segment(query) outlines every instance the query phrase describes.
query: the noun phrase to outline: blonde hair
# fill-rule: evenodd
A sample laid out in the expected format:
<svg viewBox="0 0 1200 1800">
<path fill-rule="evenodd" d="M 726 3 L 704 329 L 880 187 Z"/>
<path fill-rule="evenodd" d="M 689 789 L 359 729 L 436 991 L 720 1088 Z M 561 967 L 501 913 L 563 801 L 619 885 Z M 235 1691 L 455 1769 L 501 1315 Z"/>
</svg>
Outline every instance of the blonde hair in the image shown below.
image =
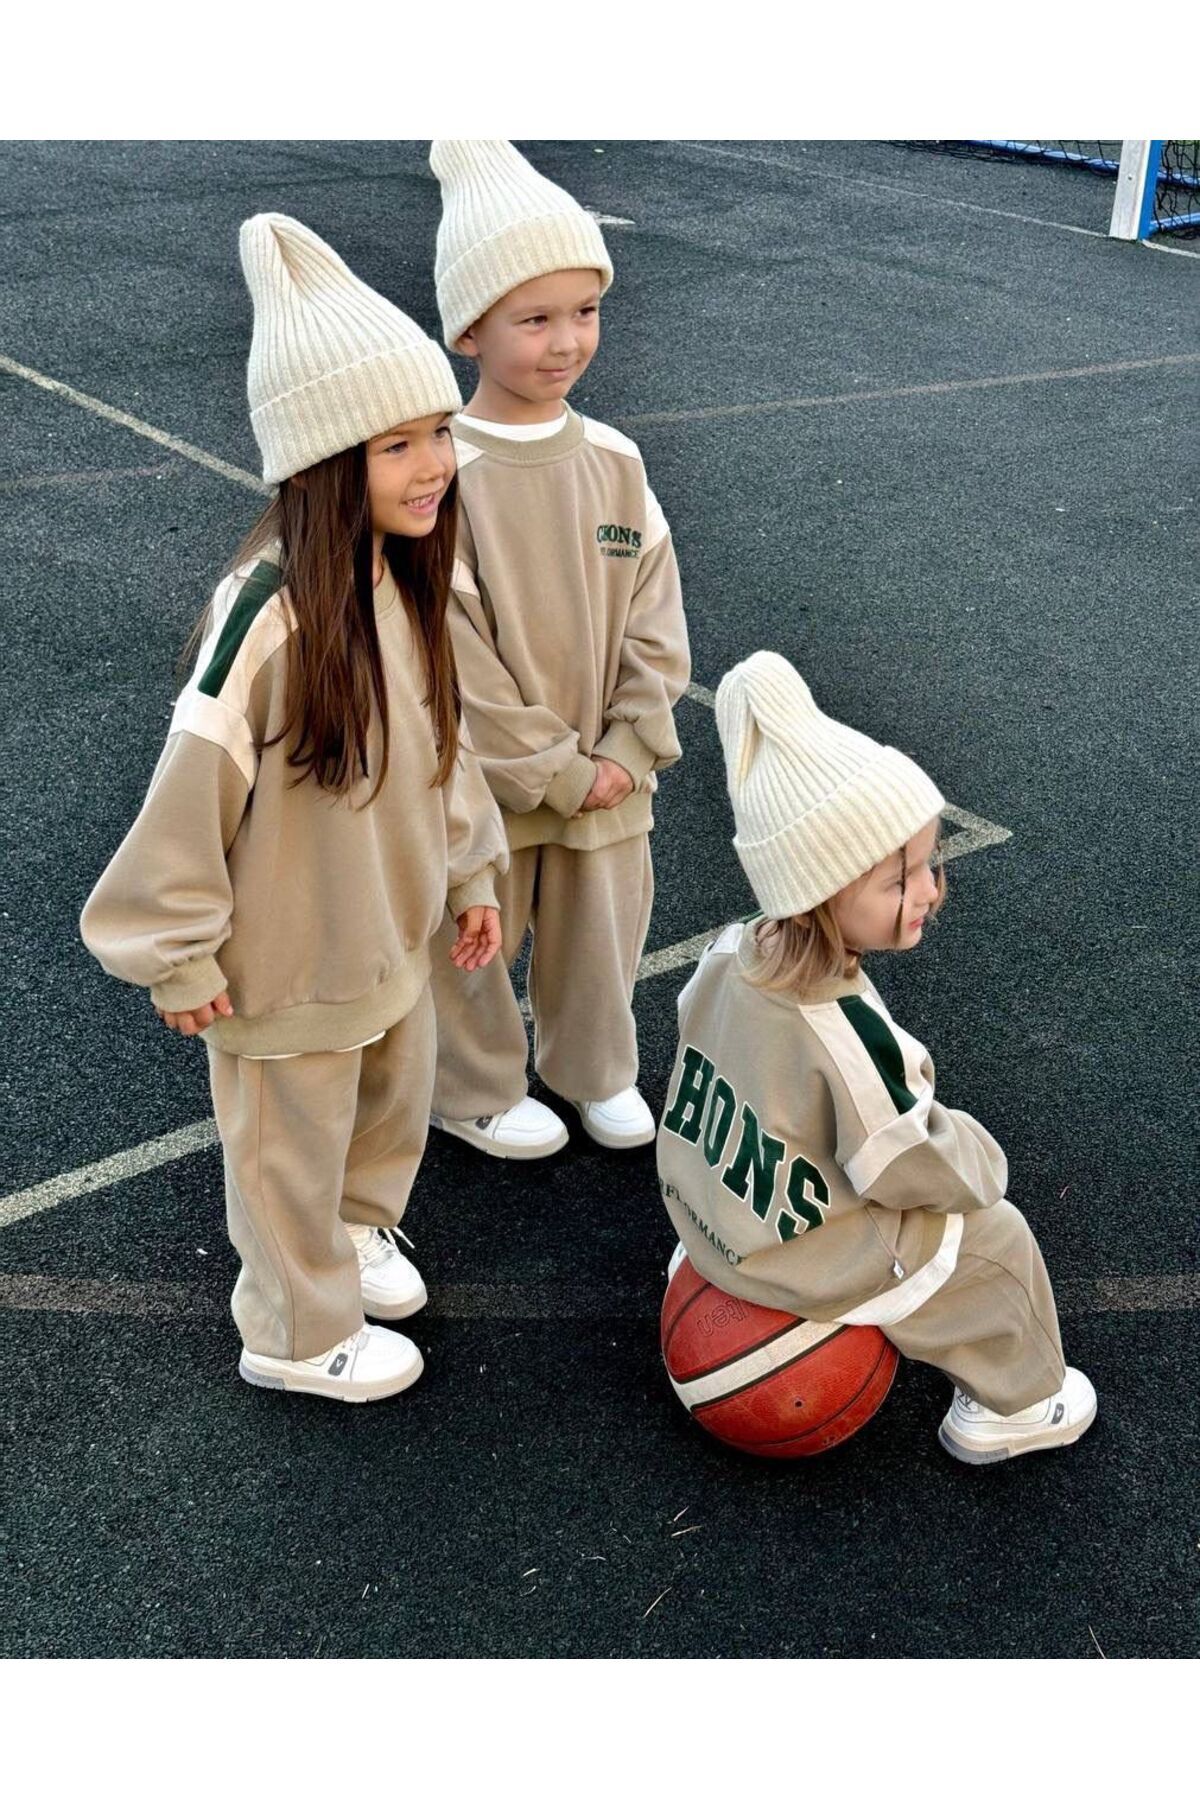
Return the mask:
<svg viewBox="0 0 1200 1800">
<path fill-rule="evenodd" d="M 763 919 L 752 933 L 757 957 L 745 976 L 752 986 L 802 1000 L 831 983 L 853 977 L 859 969 L 860 954 L 848 946 L 832 909 L 836 894 L 812 907 L 807 913 L 781 919 Z M 939 859 L 936 865 L 936 895 L 927 916 L 935 917 L 947 896 L 944 869 Z M 897 912 L 894 941 L 899 942 L 903 912 L 903 886 Z M 902 847 L 902 882 L 907 880 L 906 847 Z M 848 891 L 874 871 L 869 870 L 840 893 Z"/>
</svg>

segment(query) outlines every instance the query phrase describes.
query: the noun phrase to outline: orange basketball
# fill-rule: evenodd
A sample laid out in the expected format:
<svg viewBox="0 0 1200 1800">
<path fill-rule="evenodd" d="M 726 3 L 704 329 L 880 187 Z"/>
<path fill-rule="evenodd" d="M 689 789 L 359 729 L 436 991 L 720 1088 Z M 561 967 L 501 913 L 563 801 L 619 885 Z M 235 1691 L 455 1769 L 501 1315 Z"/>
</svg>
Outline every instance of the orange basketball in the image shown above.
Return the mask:
<svg viewBox="0 0 1200 1800">
<path fill-rule="evenodd" d="M 666 1288 L 661 1317 L 661 1347 L 669 1378 L 683 1403 L 699 1424 L 725 1444 L 764 1458 L 796 1458 L 819 1454 L 852 1436 L 875 1414 L 891 1388 L 899 1353 L 877 1327 L 818 1323 L 749 1303 L 724 1292 L 702 1279 L 685 1257 Z"/>
</svg>

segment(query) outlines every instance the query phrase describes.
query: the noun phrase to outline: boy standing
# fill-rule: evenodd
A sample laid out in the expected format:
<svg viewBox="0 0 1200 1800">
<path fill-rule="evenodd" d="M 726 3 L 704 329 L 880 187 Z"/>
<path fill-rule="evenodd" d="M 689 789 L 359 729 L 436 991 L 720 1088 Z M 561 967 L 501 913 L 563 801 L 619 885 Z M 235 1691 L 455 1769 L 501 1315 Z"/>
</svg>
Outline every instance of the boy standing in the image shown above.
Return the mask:
<svg viewBox="0 0 1200 1800">
<path fill-rule="evenodd" d="M 433 1123 L 494 1156 L 534 1158 L 559 1150 L 568 1136 L 556 1114 L 527 1096 L 525 1028 L 507 970 L 532 926 L 529 984 L 538 1074 L 553 1091 L 574 1104 L 590 1137 L 612 1149 L 652 1142 L 656 1123 L 637 1089 L 637 1045 L 631 1000 L 654 894 L 649 844 L 656 773 L 681 755 L 671 711 L 689 680 L 690 666 L 678 571 L 668 525 L 647 482 L 638 448 L 622 434 L 573 412 L 565 400 L 599 345 L 599 301 L 613 278 L 599 226 L 565 191 L 546 180 L 505 140 L 440 140 L 430 156 L 443 191 L 435 279 L 446 344 L 477 364 L 477 390 L 454 424 L 460 483 L 460 527 L 450 615 L 467 732 L 504 819 L 512 857 L 500 897 L 505 963 L 433 982 L 440 1034 Z M 439 976 L 451 969 L 444 955 L 434 957 Z"/>
</svg>

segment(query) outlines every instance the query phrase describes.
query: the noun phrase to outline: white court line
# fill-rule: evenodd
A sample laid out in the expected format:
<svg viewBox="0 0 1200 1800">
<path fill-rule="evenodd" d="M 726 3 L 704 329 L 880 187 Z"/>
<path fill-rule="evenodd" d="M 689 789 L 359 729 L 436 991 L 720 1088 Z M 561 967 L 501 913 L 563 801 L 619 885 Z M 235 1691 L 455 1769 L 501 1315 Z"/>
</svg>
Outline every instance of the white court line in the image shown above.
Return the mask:
<svg viewBox="0 0 1200 1800">
<path fill-rule="evenodd" d="M 857 186 L 872 192 L 885 192 L 934 204 L 971 211 L 1012 221 L 1096 238 L 1109 239 L 1111 234 L 1107 231 L 1054 221 L 918 190 L 886 181 L 848 175 L 823 165 L 808 165 L 755 152 L 737 152 L 691 140 L 679 140 L 679 145 L 702 153 L 779 168 L 795 173 Z M 1142 247 L 1192 258 L 1200 258 L 1200 253 L 1153 239 L 1140 240 Z"/>
<path fill-rule="evenodd" d="M 973 852 L 1008 841 L 1013 836 L 1010 830 L 955 806 L 947 804 L 943 808 L 943 816 L 961 828 L 940 844 L 940 858 L 943 863 Z"/>
<path fill-rule="evenodd" d="M 1108 232 L 1045 219 L 939 195 L 878 179 L 850 176 L 822 165 L 807 166 L 788 159 L 773 157 L 757 152 L 736 152 L 692 140 L 680 140 L 680 145 L 702 153 L 779 168 L 797 175 L 837 181 L 876 193 L 883 192 L 1018 222 L 1107 240 Z"/>
<path fill-rule="evenodd" d="M 177 1325 L 229 1319 L 226 1289 L 194 1282 L 77 1279 L 21 1273 L 0 1275 L 0 1310 L 172 1319 Z M 582 1288 L 579 1283 L 511 1282 L 447 1283 L 436 1287 L 422 1316 L 465 1320 L 485 1318 L 518 1321 L 610 1318 L 648 1320 L 656 1315 L 660 1296 L 647 1288 L 623 1287 Z M 1060 1281 L 1054 1285 L 1059 1315 L 1188 1311 L 1200 1308 L 1200 1275 L 1189 1273 Z"/>
<path fill-rule="evenodd" d="M 208 1118 L 109 1157 L 55 1177 L 5 1197 L 0 1203 L 0 1229 L 86 1193 L 121 1183 L 147 1171 L 209 1147 L 218 1141 L 215 1120 Z"/>
<path fill-rule="evenodd" d="M 1200 251 L 1192 251 L 1177 245 L 1169 244 L 1155 239 L 1141 240 L 1144 248 L 1200 260 Z"/>
<path fill-rule="evenodd" d="M 1094 377 L 1200 363 L 1200 351 L 1055 370 L 1026 372 L 808 396 L 787 396 L 773 400 L 727 404 L 697 409 L 625 415 L 614 421 L 621 428 L 644 427 L 897 400 Z M 271 490 L 260 478 L 152 425 L 0 354 L 0 370 L 24 379 L 42 389 L 140 435 L 256 493 L 266 494 Z M 693 684 L 687 691 L 691 697 L 710 705 L 709 691 Z"/>
<path fill-rule="evenodd" d="M 269 492 L 268 486 L 258 477 L 125 412 L 0 354 L 0 371 L 13 375 L 156 443 L 231 481 L 261 494 Z"/>
<path fill-rule="evenodd" d="M 150 478 L 160 479 L 179 472 L 179 462 L 172 460 L 156 464 L 62 472 L 38 475 L 29 475 L 0 481 L 0 494 L 9 494 L 49 487 L 93 487 L 116 480 Z"/>
<path fill-rule="evenodd" d="M 708 407 L 622 416 L 616 423 L 621 428 L 643 427 L 852 405 L 1087 379 L 1200 363 L 1200 351 L 1065 368 L 1023 372 L 805 396 L 791 396 L 753 402 L 729 403 Z"/>
</svg>

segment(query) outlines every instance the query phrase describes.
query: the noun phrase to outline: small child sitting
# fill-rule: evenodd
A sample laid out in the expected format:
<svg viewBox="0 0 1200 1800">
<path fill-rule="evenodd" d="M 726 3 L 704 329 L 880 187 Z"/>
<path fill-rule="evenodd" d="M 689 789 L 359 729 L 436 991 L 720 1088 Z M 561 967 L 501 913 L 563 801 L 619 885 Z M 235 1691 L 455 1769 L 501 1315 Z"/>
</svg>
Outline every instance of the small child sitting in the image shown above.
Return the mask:
<svg viewBox="0 0 1200 1800">
<path fill-rule="evenodd" d="M 957 1386 L 938 1435 L 947 1452 L 976 1464 L 1076 1442 L 1096 1417 L 1096 1394 L 1085 1374 L 1064 1366 L 1053 1295 L 1037 1243 L 1022 1216 L 1005 1198 L 1007 1165 L 1001 1148 L 971 1116 L 935 1101 L 930 1054 L 895 1022 L 861 967 L 865 952 L 915 949 L 945 892 L 936 852 L 941 793 L 913 761 L 822 714 L 802 678 L 782 656 L 760 651 L 727 673 L 717 693 L 717 714 L 737 832 L 733 844 L 765 915 L 730 927 L 709 947 L 679 999 L 680 1042 L 656 1149 L 664 1201 L 688 1257 L 707 1281 L 747 1301 L 818 1320 L 877 1325 L 902 1353 L 944 1369 Z"/>
</svg>

